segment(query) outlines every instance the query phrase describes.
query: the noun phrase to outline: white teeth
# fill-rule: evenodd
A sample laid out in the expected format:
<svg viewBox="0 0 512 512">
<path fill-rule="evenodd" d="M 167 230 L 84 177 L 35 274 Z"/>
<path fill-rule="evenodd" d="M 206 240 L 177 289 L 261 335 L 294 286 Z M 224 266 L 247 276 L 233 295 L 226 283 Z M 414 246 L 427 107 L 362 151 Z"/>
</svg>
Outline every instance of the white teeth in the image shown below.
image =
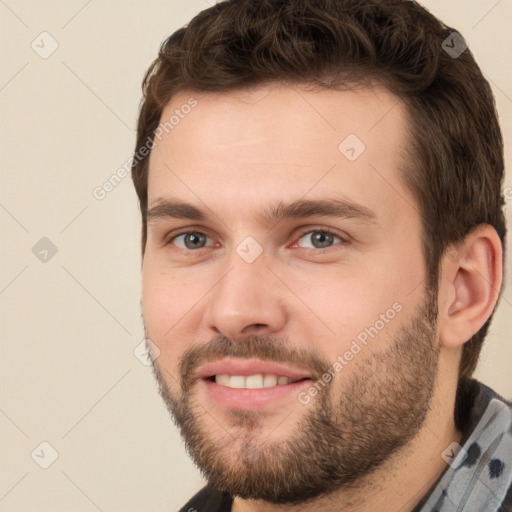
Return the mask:
<svg viewBox="0 0 512 512">
<path fill-rule="evenodd" d="M 278 379 L 276 375 L 265 375 L 264 379 L 263 380 L 263 387 L 269 387 L 276 386 L 277 384 Z"/>
<path fill-rule="evenodd" d="M 249 376 L 245 378 L 245 387 L 248 389 L 258 389 L 263 388 L 263 376 L 260 374 L 255 375 Z"/>
<path fill-rule="evenodd" d="M 215 378 L 216 383 L 222 385 L 227 386 L 229 385 L 230 377 L 227 375 L 216 375 L 216 380 Z"/>
<path fill-rule="evenodd" d="M 230 379 L 228 386 L 232 388 L 244 388 L 246 387 L 245 382 L 245 377 L 241 376 L 231 376 Z"/>
<path fill-rule="evenodd" d="M 241 389 L 245 388 L 248 389 L 259 389 L 279 385 L 283 385 L 291 383 L 296 381 L 284 376 L 280 376 L 272 374 L 267 375 L 257 374 L 249 376 L 240 376 L 223 374 L 215 376 L 215 382 L 220 385 L 232 388 Z"/>
</svg>

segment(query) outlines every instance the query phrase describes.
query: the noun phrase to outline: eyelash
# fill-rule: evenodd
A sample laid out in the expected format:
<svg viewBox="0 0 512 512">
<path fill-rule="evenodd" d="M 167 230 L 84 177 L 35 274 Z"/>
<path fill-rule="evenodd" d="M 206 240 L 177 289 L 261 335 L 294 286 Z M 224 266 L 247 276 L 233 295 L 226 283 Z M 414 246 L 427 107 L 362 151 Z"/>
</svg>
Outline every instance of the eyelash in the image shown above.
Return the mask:
<svg viewBox="0 0 512 512">
<path fill-rule="evenodd" d="M 313 233 L 317 233 L 328 234 L 340 239 L 343 245 L 347 245 L 350 243 L 348 239 L 343 237 L 338 233 L 334 231 L 327 228 L 317 229 L 319 228 L 310 228 L 302 231 L 298 236 L 297 241 L 304 237 L 306 234 Z M 199 230 L 190 230 L 190 227 L 189 230 L 185 231 L 175 234 L 170 237 L 166 238 L 164 245 L 167 246 L 169 245 L 177 238 L 184 235 L 193 234 L 203 235 L 210 238 L 207 234 Z M 185 249 L 178 247 L 176 249 L 190 253 L 195 252 L 199 252 L 203 249 L 207 249 L 209 247 L 202 247 L 198 249 Z M 315 251 L 326 252 L 333 247 L 328 247 L 323 249 L 321 248 L 301 248 L 307 250 L 317 252 Z"/>
</svg>

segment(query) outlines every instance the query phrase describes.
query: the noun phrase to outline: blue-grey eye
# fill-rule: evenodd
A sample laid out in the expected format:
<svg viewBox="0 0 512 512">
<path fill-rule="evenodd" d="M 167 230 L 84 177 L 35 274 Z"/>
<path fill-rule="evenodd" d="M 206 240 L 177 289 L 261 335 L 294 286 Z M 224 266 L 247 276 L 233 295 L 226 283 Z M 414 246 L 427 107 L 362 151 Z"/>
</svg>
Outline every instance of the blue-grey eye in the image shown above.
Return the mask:
<svg viewBox="0 0 512 512">
<path fill-rule="evenodd" d="M 321 230 L 312 230 L 302 235 L 301 239 L 305 238 L 310 240 L 313 245 L 312 249 L 320 249 L 330 247 L 333 243 L 336 238 L 341 241 L 343 240 L 338 236 L 333 233 L 327 231 Z"/>
<path fill-rule="evenodd" d="M 206 234 L 195 232 L 186 232 L 188 233 L 183 233 L 174 237 L 173 242 L 175 242 L 179 239 L 183 237 L 184 242 L 184 246 L 176 245 L 183 249 L 199 249 L 205 247 L 204 242 L 208 238 Z"/>
</svg>

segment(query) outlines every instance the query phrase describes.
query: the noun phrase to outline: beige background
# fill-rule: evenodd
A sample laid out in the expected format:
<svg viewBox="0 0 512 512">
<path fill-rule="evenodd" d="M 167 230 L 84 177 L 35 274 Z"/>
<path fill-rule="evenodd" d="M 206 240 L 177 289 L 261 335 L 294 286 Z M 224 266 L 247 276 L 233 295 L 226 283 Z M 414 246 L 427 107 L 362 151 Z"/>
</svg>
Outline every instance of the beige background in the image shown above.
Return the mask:
<svg viewBox="0 0 512 512">
<path fill-rule="evenodd" d="M 74 0 L 48 1 L 0 0 L 2 63 L 0 67 L 0 115 L 1 145 L 0 227 L 2 235 L 0 277 L 1 349 L 0 370 L 0 511 L 176 511 L 202 484 L 198 471 L 189 460 L 159 395 L 151 371 L 132 354 L 144 338 L 139 306 L 140 286 L 139 218 L 135 193 L 128 176 L 101 201 L 93 197 L 93 189 L 103 184 L 130 156 L 133 149 L 142 75 L 155 56 L 163 39 L 208 5 L 205 0 L 128 1 Z M 430 0 L 422 3 L 463 34 L 493 86 L 507 146 L 507 161 L 510 166 L 512 146 L 512 75 L 510 68 L 512 0 Z M 507 282 L 476 376 L 505 396 L 512 398 L 512 346 L 509 335 L 512 324 L 512 293 Z M 42 263 L 31 249 L 43 237 L 49 238 L 59 251 Z M 59 455 L 47 470 L 37 464 L 50 462 L 51 449 L 39 444 L 46 441 Z M 60 46 L 45 60 L 39 55 L 52 49 L 52 37 Z"/>
</svg>

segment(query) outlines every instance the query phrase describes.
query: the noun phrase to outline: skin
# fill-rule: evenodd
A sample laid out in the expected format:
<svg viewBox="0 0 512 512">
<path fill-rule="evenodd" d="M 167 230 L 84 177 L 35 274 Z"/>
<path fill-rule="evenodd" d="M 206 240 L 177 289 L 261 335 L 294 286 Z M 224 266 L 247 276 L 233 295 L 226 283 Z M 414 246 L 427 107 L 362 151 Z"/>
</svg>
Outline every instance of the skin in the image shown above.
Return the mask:
<svg viewBox="0 0 512 512">
<path fill-rule="evenodd" d="M 142 305 L 146 334 L 161 352 L 154 364 L 167 393 L 166 402 L 184 395 L 179 382 L 180 361 L 187 350 L 223 336 L 237 342 L 252 336 L 275 337 L 291 349 L 312 351 L 331 365 L 350 348 L 351 341 L 397 301 L 403 308 L 364 349 L 362 356 L 349 363 L 336 375 L 332 389 L 333 404 L 344 400 L 343 387 L 355 381 L 372 355 L 385 353 L 425 300 L 425 266 L 421 245 L 421 220 L 416 200 L 400 179 L 399 168 L 407 165 L 404 150 L 407 146 L 408 120 L 404 104 L 381 87 L 354 91 L 312 91 L 272 84 L 244 92 L 216 93 L 181 92 L 173 97 L 161 116 L 166 119 L 192 96 L 199 102 L 193 111 L 153 146 L 150 161 L 148 201 L 149 209 L 161 198 L 175 198 L 192 204 L 212 215 L 207 222 L 162 218 L 149 222 L 143 266 Z M 463 436 L 455 427 L 453 417 L 459 362 L 464 342 L 484 324 L 496 304 L 502 278 L 502 253 L 498 236 L 491 226 L 482 225 L 442 259 L 435 344 L 438 349 L 437 374 L 429 409 L 417 435 L 376 469 L 332 494 L 298 506 L 235 498 L 232 511 L 329 510 L 360 511 L 378 510 L 384 502 L 388 510 L 411 511 L 446 468 L 441 452 Z M 309 409 L 295 400 L 268 407 L 251 417 L 233 414 L 213 401 L 197 382 L 191 386 L 198 419 L 212 442 L 231 436 L 222 450 L 227 461 L 235 466 L 247 438 L 260 449 L 287 441 Z M 320 216 L 283 220 L 271 228 L 257 221 L 262 210 L 276 201 L 341 197 L 374 211 L 376 223 Z M 337 148 L 351 132 L 364 142 L 366 150 L 352 163 Z M 264 252 L 249 265 L 235 250 L 248 235 L 255 239 Z M 166 244 L 172 236 L 198 231 L 208 235 L 207 247 L 187 250 L 182 237 Z M 312 245 L 311 232 L 327 228 L 337 233 L 330 246 L 319 250 Z M 311 408 L 321 399 L 313 397 Z"/>
</svg>

